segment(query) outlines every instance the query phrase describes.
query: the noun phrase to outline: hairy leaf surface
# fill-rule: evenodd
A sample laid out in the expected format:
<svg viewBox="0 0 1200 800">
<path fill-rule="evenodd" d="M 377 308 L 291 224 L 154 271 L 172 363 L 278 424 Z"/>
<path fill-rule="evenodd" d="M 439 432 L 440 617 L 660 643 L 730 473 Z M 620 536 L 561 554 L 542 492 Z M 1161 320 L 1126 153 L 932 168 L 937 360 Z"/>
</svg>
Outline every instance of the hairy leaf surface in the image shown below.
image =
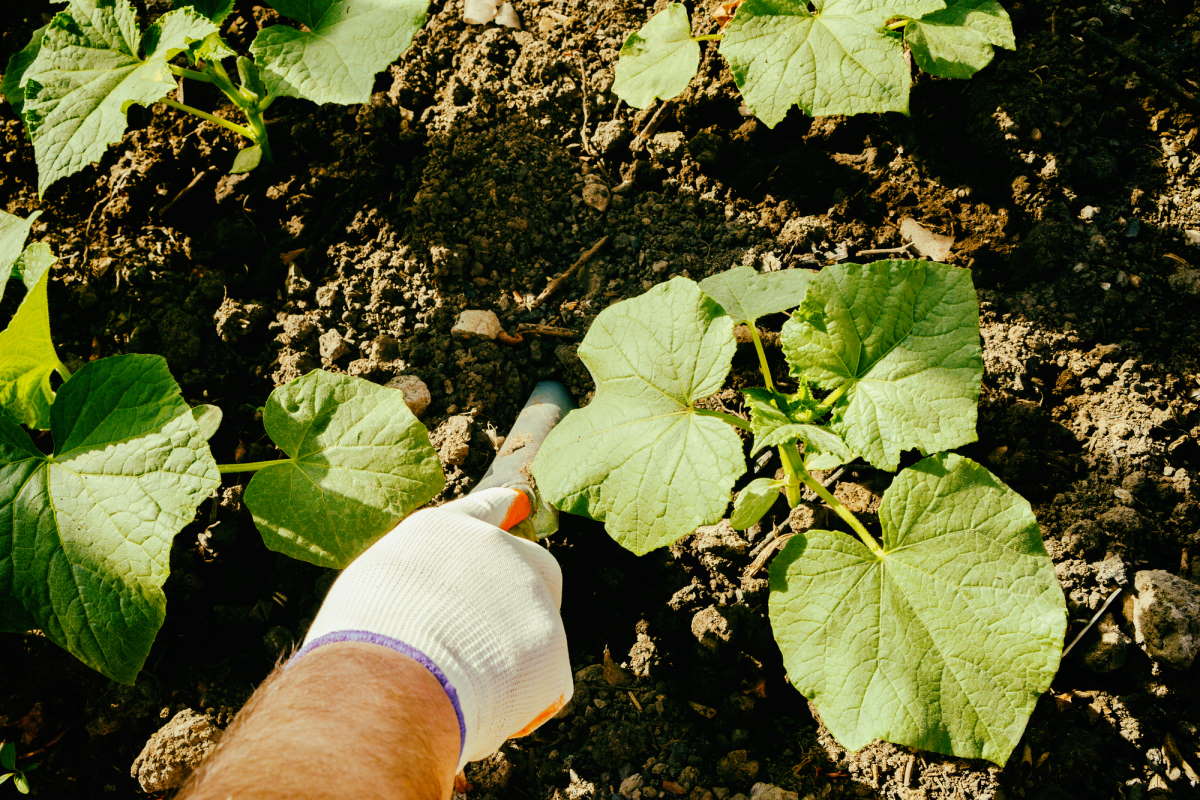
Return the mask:
<svg viewBox="0 0 1200 800">
<path fill-rule="evenodd" d="M 375 76 L 406 50 L 426 19 L 428 0 L 273 0 L 271 5 L 282 14 L 306 26 L 307 30 L 281 25 L 271 26 L 260 31 L 250 48 L 271 94 L 304 98 L 319 103 L 363 103 L 369 99 Z"/>
<path fill-rule="evenodd" d="M 1016 49 L 1011 21 L 1007 13 L 996 0 L 949 0 L 947 7 L 911 22 L 905 28 L 905 41 L 918 65 L 927 72 L 941 77 L 967 79 L 989 64 L 994 54 L 993 46 Z"/>
<path fill-rule="evenodd" d="M 49 277 L 48 268 L 53 262 L 52 255 L 48 263 L 39 261 L 28 269 L 30 279 L 37 275 L 35 284 L 27 293 L 7 327 L 0 334 L 0 407 L 18 421 L 32 428 L 47 429 L 51 423 L 51 405 L 55 397 L 50 378 L 60 364 L 51 337 L 47 292 Z M 40 253 L 43 249 L 35 246 L 26 251 Z"/>
<path fill-rule="evenodd" d="M 726 510 L 733 483 L 746 470 L 741 441 L 728 423 L 696 411 L 692 404 L 722 388 L 735 348 L 732 320 L 690 280 L 676 277 L 633 299 L 615 303 L 597 316 L 578 350 L 596 384 L 596 396 L 586 408 L 570 412 L 548 436 L 532 466 L 539 488 L 551 503 L 562 510 L 604 521 L 611 536 L 638 555 L 670 543 L 703 525 L 718 521 Z"/>
<path fill-rule="evenodd" d="M 794 104 L 811 116 L 895 111 L 908 113 L 911 75 L 900 37 L 885 30 L 885 23 L 894 16 L 919 17 L 945 7 L 943 0 L 791 0 L 746 0 L 728 25 L 719 50 L 730 65 L 735 80 L 749 108 L 770 128 L 779 123 Z"/>
<path fill-rule="evenodd" d="M 207 445 L 163 358 L 129 354 L 88 363 L 63 385 L 53 406 L 51 427 L 56 445 L 53 457 L 44 456 L 18 426 L 0 414 L 0 597 L 14 597 L 45 635 L 91 667 L 117 681 L 132 683 L 144 661 L 166 612 L 161 587 L 169 572 L 169 552 L 174 535 L 193 519 L 197 505 L 217 487 L 220 477 Z"/>
<path fill-rule="evenodd" d="M 1065 602 L 1029 504 L 979 464 L 955 454 L 931 456 L 901 473 L 885 493 L 880 510 L 884 556 L 878 559 L 858 540 L 846 534 L 815 530 L 793 538 L 771 565 L 769 614 L 790 681 L 817 707 L 822 720 L 842 746 L 854 751 L 877 738 L 921 749 L 1004 764 L 1021 735 L 1038 697 L 1047 689 L 1057 669 L 1066 626 Z"/>
<path fill-rule="evenodd" d="M 804 303 L 782 327 L 782 343 L 793 374 L 824 388 L 846 392 L 836 407 L 832 427 L 853 451 L 878 467 L 894 471 L 903 450 L 915 448 L 926 454 L 946 450 L 974 441 L 982 360 L 979 338 L 978 303 L 969 271 L 933 262 L 915 261 L 881 261 L 866 265 L 840 264 L 823 268 L 811 285 Z"/>
<path fill-rule="evenodd" d="M 403 393 L 359 378 L 316 370 L 273 391 L 264 409 L 264 427 L 277 446 L 290 457 L 287 462 L 257 471 L 245 492 L 245 502 L 269 548 L 318 565 L 342 568 L 408 514 L 437 495 L 444 486 L 443 472 L 427 432 L 406 405 Z"/>
<path fill-rule="evenodd" d="M 623 100 L 636 108 L 645 108 L 657 99 L 669 99 L 683 92 L 699 68 L 700 44 L 692 39 L 690 21 L 686 7 L 680 3 L 673 3 L 649 19 L 642 28 L 628 37 L 621 49 L 612 90 Z"/>
<path fill-rule="evenodd" d="M 800 304 L 815 273 L 806 270 L 792 269 L 761 273 L 749 266 L 739 266 L 700 281 L 700 288 L 717 302 L 736 323 L 753 324 L 761 317 L 786 311 Z"/>
<path fill-rule="evenodd" d="M 32 138 L 39 171 L 39 194 L 60 178 L 70 175 L 99 159 L 108 147 L 121 139 L 126 127 L 126 112 L 131 104 L 149 105 L 164 98 L 177 85 L 166 63 L 190 44 L 216 31 L 215 25 L 188 7 L 166 13 L 142 35 L 130 0 L 74 0 L 51 20 L 36 58 L 25 73 L 25 100 L 22 113 Z"/>
<path fill-rule="evenodd" d="M 802 440 L 808 451 L 825 454 L 836 459 L 838 464 L 851 460 L 854 456 L 840 436 L 827 427 L 810 423 L 808 414 L 812 409 L 811 404 L 793 400 L 777 392 L 772 392 L 764 388 L 752 388 L 743 391 L 750 410 L 752 428 L 754 439 L 751 456 L 764 449 Z"/>
</svg>

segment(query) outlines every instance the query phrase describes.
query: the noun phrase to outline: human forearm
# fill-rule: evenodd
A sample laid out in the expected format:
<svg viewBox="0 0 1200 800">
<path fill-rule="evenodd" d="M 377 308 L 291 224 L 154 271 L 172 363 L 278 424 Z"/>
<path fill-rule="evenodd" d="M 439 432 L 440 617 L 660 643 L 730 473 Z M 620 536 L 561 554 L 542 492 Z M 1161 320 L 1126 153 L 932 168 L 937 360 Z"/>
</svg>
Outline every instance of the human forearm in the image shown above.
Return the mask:
<svg viewBox="0 0 1200 800">
<path fill-rule="evenodd" d="M 444 800 L 450 796 L 461 739 L 456 714 L 441 684 L 424 666 L 392 650 L 370 644 L 338 643 L 318 648 L 274 675 L 255 694 L 223 738 L 219 748 L 196 773 L 179 796 L 179 800 L 269 800 L 369 798 L 404 800 Z"/>
</svg>

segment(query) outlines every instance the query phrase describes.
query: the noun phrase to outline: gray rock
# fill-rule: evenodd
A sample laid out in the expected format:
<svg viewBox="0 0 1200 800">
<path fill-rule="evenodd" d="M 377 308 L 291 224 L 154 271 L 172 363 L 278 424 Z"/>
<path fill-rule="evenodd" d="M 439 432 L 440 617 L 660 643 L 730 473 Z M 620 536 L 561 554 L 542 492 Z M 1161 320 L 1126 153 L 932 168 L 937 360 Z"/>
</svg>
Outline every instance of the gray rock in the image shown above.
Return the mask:
<svg viewBox="0 0 1200 800">
<path fill-rule="evenodd" d="M 420 417 L 427 409 L 431 403 L 432 399 L 428 386 L 418 377 L 414 375 L 400 375 L 387 382 L 386 387 L 400 390 L 404 395 L 405 402 L 415 416 Z"/>
<path fill-rule="evenodd" d="M 798 793 L 784 789 L 775 785 L 760 782 L 752 786 L 750 796 L 751 800 L 799 800 Z"/>
<path fill-rule="evenodd" d="M 603 154 L 609 155 L 618 148 L 628 143 L 630 136 L 629 128 L 626 122 L 622 120 L 611 120 L 598 123 L 592 138 L 592 146 Z"/>
<path fill-rule="evenodd" d="M 319 350 L 322 358 L 328 361 L 336 361 L 349 353 L 350 348 L 341 333 L 334 328 L 323 333 L 319 338 Z"/>
<path fill-rule="evenodd" d="M 1136 641 L 1152 659 L 1178 669 L 1188 669 L 1200 650 L 1200 586 L 1163 570 L 1144 570 L 1136 573 L 1134 583 L 1137 594 L 1134 601 L 1133 616 Z"/>
<path fill-rule="evenodd" d="M 1085 667 L 1094 672 L 1103 673 L 1112 672 L 1124 666 L 1133 641 L 1120 627 L 1110 614 L 1103 617 L 1097 624 L 1098 637 L 1083 653 L 1082 660 Z"/>
<path fill-rule="evenodd" d="M 451 335 L 468 338 L 481 338 L 491 340 L 496 339 L 502 331 L 502 326 L 496 314 L 489 310 L 466 310 L 461 312 L 451 331 Z"/>
<path fill-rule="evenodd" d="M 179 787 L 191 772 L 212 751 L 222 733 L 210 718 L 189 709 L 183 709 L 151 736 L 131 766 L 131 776 L 136 779 L 144 792 L 149 793 L 165 792 Z"/>
</svg>

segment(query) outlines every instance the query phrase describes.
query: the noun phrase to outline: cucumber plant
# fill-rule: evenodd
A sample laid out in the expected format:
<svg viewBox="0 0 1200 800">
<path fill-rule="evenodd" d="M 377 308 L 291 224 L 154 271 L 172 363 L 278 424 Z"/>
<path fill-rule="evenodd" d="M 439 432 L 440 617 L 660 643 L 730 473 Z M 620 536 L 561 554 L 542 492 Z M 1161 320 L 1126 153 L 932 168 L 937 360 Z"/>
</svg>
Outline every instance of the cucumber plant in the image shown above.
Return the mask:
<svg viewBox="0 0 1200 800">
<path fill-rule="evenodd" d="M 402 393 L 358 378 L 317 370 L 272 391 L 263 410 L 263 427 L 285 457 L 258 462 L 217 465 L 208 443 L 220 424 L 221 412 L 214 406 L 190 407 L 161 356 L 121 355 L 90 362 L 72 374 L 60 361 L 51 340 L 46 290 L 49 262 L 30 257 L 49 249 L 43 243 L 21 248 L 30 221 L 0 214 L 0 279 L 17 267 L 29 290 L 0 338 L 0 632 L 37 629 L 91 667 L 119 682 L 134 681 L 166 616 L 162 586 L 169 573 L 169 553 L 174 536 L 195 517 L 197 507 L 218 488 L 223 474 L 253 473 L 243 500 L 268 548 L 316 564 L 340 569 L 409 513 L 433 498 L 444 487 L 444 476 L 426 430 L 409 410 Z M 27 430 L 49 430 L 50 452 L 42 450 Z M 64 381 L 52 389 L 54 372 Z"/>
<path fill-rule="evenodd" d="M 12 57 L 4 74 L 3 93 L 26 124 L 39 170 L 39 192 L 95 161 L 126 132 L 128 107 L 158 103 L 217 124 L 244 137 L 249 144 L 238 153 L 231 171 L 245 172 L 272 158 L 264 113 L 278 97 L 297 97 L 319 103 L 359 103 L 368 101 L 375 75 L 406 50 L 425 20 L 429 0 L 271 0 L 270 7 L 303 26 L 273 25 L 259 31 L 246 56 L 236 53 L 219 34 L 219 24 L 232 12 L 233 0 L 175 0 L 176 7 L 142 29 L 130 0 L 68 0 L 66 8 L 34 33 L 28 45 Z M 214 85 L 245 117 L 244 125 L 187 104 L 173 96 L 180 89 L 179 78 Z M 237 67 L 232 72 L 225 64 L 232 60 Z"/>
<path fill-rule="evenodd" d="M 716 41 L 748 108 L 770 128 L 779 123 L 794 104 L 811 116 L 897 111 L 908 114 L 911 71 L 909 56 L 927 73 L 946 78 L 969 78 L 992 61 L 994 47 L 1015 48 L 1011 21 L 1002 6 L 994 0 L 744 0 L 720 33 L 692 36 L 689 14 L 682 3 L 671 3 L 626 40 L 620 52 L 613 89 L 620 98 L 641 109 L 659 98 L 667 99 L 682 93 L 699 68 L 701 41 Z"/>
<path fill-rule="evenodd" d="M 591 404 L 568 415 L 545 441 L 532 469 L 545 498 L 561 510 L 603 521 L 614 540 L 639 555 L 670 543 L 725 516 L 733 487 L 748 469 L 741 432 L 751 437 L 750 450 L 777 449 L 781 470 L 745 484 L 733 502 L 732 523 L 740 529 L 755 524 L 782 496 L 794 507 L 807 489 L 834 511 L 847 530 L 809 530 L 788 539 L 770 564 L 769 618 L 791 682 L 810 699 L 834 737 L 853 750 L 877 738 L 942 753 L 1005 763 L 1057 669 L 1066 625 L 1065 602 L 1030 505 L 983 466 L 949 450 L 976 440 L 977 404 L 982 373 L 978 305 L 970 272 L 932 261 L 884 261 L 760 274 L 743 266 L 698 283 L 679 276 L 600 312 L 578 350 L 597 386 Z M 926 456 L 900 471 L 882 497 L 875 534 L 812 474 L 858 458 L 883 471 L 896 471 L 911 449 Z M 744 391 L 748 418 L 703 401 L 724 387 L 735 351 L 735 325 L 747 325 L 764 385 Z M 780 336 L 793 387 L 777 385 L 755 321 L 791 309 Z"/>
</svg>

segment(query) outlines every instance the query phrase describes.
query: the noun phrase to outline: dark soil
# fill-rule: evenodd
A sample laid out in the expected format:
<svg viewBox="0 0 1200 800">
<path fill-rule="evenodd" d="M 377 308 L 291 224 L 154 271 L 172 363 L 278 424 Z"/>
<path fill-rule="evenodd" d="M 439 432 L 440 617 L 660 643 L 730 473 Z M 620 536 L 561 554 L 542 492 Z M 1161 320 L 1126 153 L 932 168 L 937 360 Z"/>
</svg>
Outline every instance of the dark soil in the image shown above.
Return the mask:
<svg viewBox="0 0 1200 800">
<path fill-rule="evenodd" d="M 795 112 L 774 130 L 741 116 L 729 73 L 712 53 L 685 96 L 645 113 L 620 105 L 609 91 L 618 46 L 657 6 L 644 1 L 517 0 L 526 31 L 464 25 L 461 1 L 439 2 L 410 52 L 379 78 L 370 104 L 343 108 L 280 100 L 271 129 L 280 163 L 245 177 L 224 174 L 240 143 L 223 130 L 164 109 L 133 109 L 129 135 L 98 164 L 36 196 L 32 151 L 7 105 L 0 113 L 0 206 L 16 214 L 43 210 L 34 236 L 51 242 L 61 258 L 52 287 L 57 342 L 68 364 L 130 351 L 164 354 L 191 401 L 220 404 L 227 415 L 214 444 L 219 461 L 272 454 L 255 415 L 273 386 L 320 365 L 382 382 L 402 373 L 422 376 L 434 396 L 424 420 L 433 428 L 452 414 L 472 414 L 472 447 L 464 464 L 448 467 L 451 496 L 467 489 L 491 460 L 490 428 L 504 432 L 538 378 L 561 377 L 582 400 L 591 386 L 573 348 L 599 310 L 675 274 L 697 279 L 738 264 L 813 268 L 898 244 L 902 217 L 957 238 L 950 262 L 972 268 L 983 299 L 987 374 L 975 456 L 1033 501 L 1069 601 L 1072 635 L 1140 568 L 1200 577 L 1200 429 L 1197 313 L 1200 289 L 1198 109 L 1159 84 L 1200 92 L 1200 14 L 1191 0 L 1136 3 L 1009 2 L 1020 44 L 970 82 L 918 80 L 912 114 L 811 120 Z M 876 744 L 854 755 L 840 749 L 785 680 L 765 616 L 765 576 L 746 574 L 752 547 L 780 518 L 742 535 L 717 525 L 639 560 L 613 544 L 598 525 L 568 518 L 550 545 L 566 573 L 565 618 L 578 675 L 576 699 L 564 717 L 469 773 L 474 798 L 612 798 L 629 775 L 641 775 L 640 797 L 727 798 L 763 781 L 813 797 L 1197 797 L 1178 754 L 1200 770 L 1200 697 L 1195 674 L 1159 669 L 1131 643 L 1106 673 L 1087 658 L 1095 632 L 1070 654 L 1006 769 Z M 300 638 L 332 575 L 265 551 L 233 484 L 175 541 L 167 623 L 136 686 L 111 685 L 38 636 L 0 636 L 0 738 L 15 738 L 39 769 L 31 778 L 40 797 L 127 797 L 138 791 L 128 768 L 147 738 L 179 709 L 192 708 L 226 722 L 281 655 Z M 570 338 L 527 334 L 519 345 L 451 339 L 455 315 L 467 308 L 494 309 L 511 333 L 523 322 L 569 328 Z M 16 50 L 49 13 L 42 1 L 12 0 L 0 38 L 0 56 Z M 603 236 L 609 241 L 551 301 L 531 309 L 529 299 Z M 247 42 L 266 15 L 240 0 L 230 38 Z M 1134 50 L 1157 69 L 1141 72 L 1086 32 L 1092 30 Z M 317 338 L 336 329 L 349 348 L 334 364 L 322 359 Z M 599 183 L 612 195 L 605 212 L 583 202 L 584 188 Z M 850 473 L 846 496 L 878 489 L 875 475 Z M 210 106 L 216 99 L 189 87 L 189 101 Z M 1111 619 L 1131 632 L 1119 598 Z"/>
</svg>

